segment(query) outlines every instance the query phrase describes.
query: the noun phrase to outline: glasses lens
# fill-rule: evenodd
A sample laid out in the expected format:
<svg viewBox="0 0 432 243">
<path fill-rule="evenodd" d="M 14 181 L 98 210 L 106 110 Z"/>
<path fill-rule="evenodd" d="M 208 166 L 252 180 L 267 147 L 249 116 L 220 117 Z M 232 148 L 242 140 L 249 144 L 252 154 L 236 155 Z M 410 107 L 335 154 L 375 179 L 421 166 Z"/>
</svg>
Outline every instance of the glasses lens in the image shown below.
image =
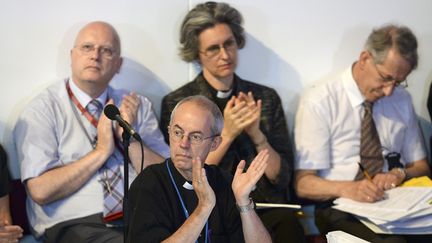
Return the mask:
<svg viewBox="0 0 432 243">
<path fill-rule="evenodd" d="M 109 47 L 100 46 L 102 47 L 97 48 L 92 44 L 82 44 L 82 45 L 78 47 L 81 52 L 86 55 L 88 55 L 94 51 L 96 50 L 96 51 L 100 52 L 100 55 L 104 58 L 109 59 L 113 56 L 115 52 L 116 51 Z"/>
<path fill-rule="evenodd" d="M 213 57 L 219 54 L 220 52 L 220 46 L 212 46 L 208 48 L 205 53 L 206 56 L 211 58 L 212 57 Z"/>
</svg>

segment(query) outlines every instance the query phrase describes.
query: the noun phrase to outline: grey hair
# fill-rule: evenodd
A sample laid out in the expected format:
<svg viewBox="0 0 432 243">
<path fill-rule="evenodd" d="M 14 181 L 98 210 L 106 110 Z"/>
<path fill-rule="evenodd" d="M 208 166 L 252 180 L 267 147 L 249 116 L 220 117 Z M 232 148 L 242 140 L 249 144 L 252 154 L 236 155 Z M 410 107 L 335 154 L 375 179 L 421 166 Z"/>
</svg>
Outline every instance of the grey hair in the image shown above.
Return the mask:
<svg viewBox="0 0 432 243">
<path fill-rule="evenodd" d="M 387 56 L 389 49 L 395 48 L 398 52 L 410 65 L 412 70 L 416 69 L 418 62 L 417 45 L 417 40 L 415 36 L 409 28 L 404 26 L 399 26 L 390 24 L 373 30 L 369 36 L 366 42 L 365 46 L 365 50 L 369 51 L 372 55 L 375 63 L 382 64 Z"/>
<path fill-rule="evenodd" d="M 243 20 L 240 12 L 226 3 L 218 2 L 207 2 L 196 5 L 192 10 L 191 9 L 185 17 L 181 26 L 180 33 L 180 44 L 181 44 L 179 56 L 186 62 L 192 62 L 199 59 L 199 36 L 201 32 L 218 24 L 227 24 L 230 28 L 233 34 L 239 49 L 243 48 L 245 44 L 245 38 L 244 29 L 241 24 Z"/>
<path fill-rule="evenodd" d="M 220 110 L 216 104 L 212 101 L 206 97 L 201 95 L 197 95 L 193 96 L 189 96 L 185 98 L 178 102 L 174 108 L 171 113 L 170 120 L 170 126 L 173 119 L 175 113 L 178 107 L 180 107 L 182 104 L 190 102 L 210 112 L 213 118 L 213 123 L 210 128 L 212 135 L 220 135 L 222 131 L 224 122 L 223 116 Z"/>
</svg>

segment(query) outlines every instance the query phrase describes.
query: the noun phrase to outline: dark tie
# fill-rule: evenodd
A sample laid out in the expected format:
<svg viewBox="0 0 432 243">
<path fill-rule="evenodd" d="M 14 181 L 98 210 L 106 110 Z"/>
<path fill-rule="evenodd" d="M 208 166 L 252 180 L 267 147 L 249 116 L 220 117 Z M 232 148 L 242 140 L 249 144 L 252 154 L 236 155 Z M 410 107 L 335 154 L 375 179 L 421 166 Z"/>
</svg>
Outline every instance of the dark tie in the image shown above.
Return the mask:
<svg viewBox="0 0 432 243">
<path fill-rule="evenodd" d="M 92 116 L 97 119 L 99 119 L 100 116 L 103 109 L 103 105 L 97 100 L 96 99 L 92 99 L 87 105 L 87 109 Z"/>
<path fill-rule="evenodd" d="M 116 161 L 112 159 L 108 159 L 105 163 L 99 170 L 99 174 L 104 190 L 104 208 L 103 213 L 104 217 L 109 216 L 122 211 L 123 194 L 123 177 L 121 173 L 120 166 Z M 99 119 L 103 109 L 103 106 L 98 100 L 94 99 L 88 103 L 87 108 L 89 112 L 94 118 Z M 97 133 L 96 129 L 93 130 Z"/>
<path fill-rule="evenodd" d="M 366 101 L 365 100 L 363 104 L 364 108 L 364 114 L 363 118 L 361 122 L 361 131 L 360 154 L 360 162 L 364 168 L 372 177 L 376 174 L 382 171 L 383 164 L 382 149 L 378 133 L 375 126 L 372 113 L 373 103 Z M 363 179 L 364 176 L 360 168 L 356 176 L 356 180 Z"/>
<path fill-rule="evenodd" d="M 96 121 L 98 120 L 101 114 L 103 109 L 103 105 L 97 100 L 96 99 L 92 99 L 87 105 L 86 108 L 92 117 L 96 119 Z M 93 138 L 93 145 L 94 147 L 97 141 L 97 128 L 93 126 L 91 126 L 89 133 L 89 135 Z"/>
</svg>

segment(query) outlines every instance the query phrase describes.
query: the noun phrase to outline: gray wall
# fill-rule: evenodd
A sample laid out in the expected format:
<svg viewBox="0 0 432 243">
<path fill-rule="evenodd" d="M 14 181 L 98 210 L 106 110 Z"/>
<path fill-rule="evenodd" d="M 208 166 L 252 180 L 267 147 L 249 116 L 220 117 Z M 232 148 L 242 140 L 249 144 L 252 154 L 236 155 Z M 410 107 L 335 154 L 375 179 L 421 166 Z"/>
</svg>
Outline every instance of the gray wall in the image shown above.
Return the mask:
<svg viewBox="0 0 432 243">
<path fill-rule="evenodd" d="M 99 0 L 51 1 L 47 0 L 31 1 L 16 0 L 12 1 L 0 0 L 0 85 L 2 93 L 0 97 L 0 141 L 6 148 L 11 158 L 11 166 L 14 178 L 19 176 L 11 131 L 20 112 L 30 99 L 48 85 L 69 75 L 69 52 L 78 29 L 87 22 L 97 20 L 109 21 L 118 29 L 122 39 L 125 62 L 120 74 L 113 81 L 114 86 L 132 89 L 151 98 L 158 115 L 162 96 L 193 78 L 198 70 L 195 66 L 182 62 L 178 56 L 178 32 L 181 21 L 186 12 L 199 1 L 173 0 L 144 1 L 140 0 Z M 306 87 L 347 67 L 358 57 L 364 41 L 373 27 L 391 22 L 407 25 L 416 33 L 419 41 L 420 65 L 409 77 L 409 88 L 426 137 L 430 137 L 431 127 L 426 107 L 427 92 L 432 76 L 432 1 L 426 0 L 365 0 L 361 1 L 343 0 L 305 0 L 301 1 L 283 0 L 252 1 L 247 0 L 233 0 L 228 2 L 243 13 L 247 35 L 247 45 L 240 53 L 240 64 L 237 72 L 241 77 L 276 88 L 282 98 L 291 131 L 299 98 Z"/>
</svg>

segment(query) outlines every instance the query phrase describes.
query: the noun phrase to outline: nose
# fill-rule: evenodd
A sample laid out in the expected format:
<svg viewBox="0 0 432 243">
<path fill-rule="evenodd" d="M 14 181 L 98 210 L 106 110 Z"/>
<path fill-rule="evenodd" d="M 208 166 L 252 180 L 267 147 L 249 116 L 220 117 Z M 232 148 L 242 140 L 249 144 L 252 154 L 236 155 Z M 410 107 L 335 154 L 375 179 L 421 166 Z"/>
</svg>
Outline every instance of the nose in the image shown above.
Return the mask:
<svg viewBox="0 0 432 243">
<path fill-rule="evenodd" d="M 97 60 L 99 59 L 101 54 L 100 53 L 100 49 L 98 46 L 97 48 L 95 47 L 90 53 L 90 57 L 93 59 Z"/>
<path fill-rule="evenodd" d="M 220 52 L 219 54 L 221 58 L 226 59 L 227 59 L 229 55 L 228 56 L 228 51 L 224 48 L 226 47 L 221 46 L 220 48 Z"/>
<path fill-rule="evenodd" d="M 391 96 L 395 87 L 395 83 L 393 82 L 392 84 L 387 86 L 383 87 L 383 92 L 385 96 Z"/>
<path fill-rule="evenodd" d="M 183 135 L 183 136 L 180 140 L 180 146 L 186 148 L 190 146 L 190 144 L 189 137 L 185 135 Z"/>
</svg>

